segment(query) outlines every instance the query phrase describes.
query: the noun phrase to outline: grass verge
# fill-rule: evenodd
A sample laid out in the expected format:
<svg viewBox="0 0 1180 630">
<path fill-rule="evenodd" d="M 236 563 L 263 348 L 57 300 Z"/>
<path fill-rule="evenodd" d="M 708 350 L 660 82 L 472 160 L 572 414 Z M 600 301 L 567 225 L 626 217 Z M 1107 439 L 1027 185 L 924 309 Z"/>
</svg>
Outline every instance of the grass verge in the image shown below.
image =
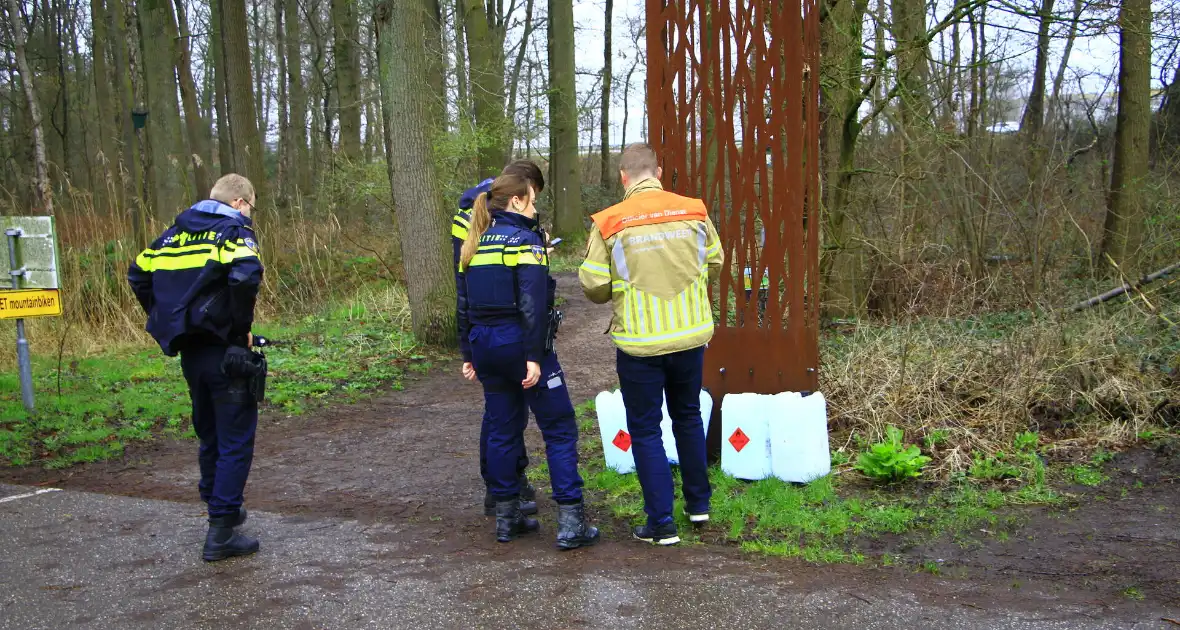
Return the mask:
<svg viewBox="0 0 1180 630">
<path fill-rule="evenodd" d="M 939 572 L 940 565 L 924 566 L 920 558 L 908 558 L 906 551 L 942 541 L 968 548 L 990 537 L 1005 543 L 1025 521 L 1028 506 L 1061 506 L 1073 500 L 1067 490 L 1102 484 L 1109 478 L 1102 471 L 1113 455 L 1107 451 L 1098 451 L 1085 464 L 1046 463 L 1032 434 L 1019 435 L 1007 455 L 991 456 L 992 465 L 981 465 L 941 481 L 909 481 L 883 485 L 871 482 L 854 471 L 843 453 L 834 453 L 833 474 L 803 486 L 773 479 L 751 482 L 735 479 L 714 466 L 709 470 L 713 491 L 710 526 L 695 530 L 684 514 L 677 467 L 672 467 L 677 493 L 673 512 L 685 543 L 735 545 L 750 553 L 797 558 L 816 563 L 849 563 L 912 564 L 915 569 Z M 605 467 L 592 400 L 578 406 L 581 464 L 586 484 L 605 527 L 614 527 L 619 534 L 644 520 L 642 490 L 635 474 L 620 474 Z M 547 472 L 541 467 L 530 472 L 541 486 L 547 479 Z"/>
</svg>

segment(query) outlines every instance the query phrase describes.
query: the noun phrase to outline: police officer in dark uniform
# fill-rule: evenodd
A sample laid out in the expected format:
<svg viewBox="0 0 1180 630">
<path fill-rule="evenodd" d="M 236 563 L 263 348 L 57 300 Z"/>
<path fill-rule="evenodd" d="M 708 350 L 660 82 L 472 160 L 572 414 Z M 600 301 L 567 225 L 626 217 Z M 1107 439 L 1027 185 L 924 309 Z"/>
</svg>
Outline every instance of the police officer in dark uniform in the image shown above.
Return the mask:
<svg viewBox="0 0 1180 630">
<path fill-rule="evenodd" d="M 488 178 L 463 193 L 459 200 L 459 208 L 453 218 L 451 230 L 456 282 L 458 287 L 460 254 L 463 243 L 466 239 L 471 222 L 471 210 L 477 197 L 481 194 L 488 192 L 495 178 Z M 527 449 L 522 449 L 518 467 L 518 474 L 521 486 L 521 511 L 528 516 L 538 513 L 535 501 L 536 490 L 528 480 L 525 471 L 529 463 Z M 513 174 L 527 179 L 537 195 L 544 190 L 544 178 L 540 169 L 534 162 L 527 160 L 518 160 L 511 163 L 503 170 L 502 174 Z M 490 491 L 486 456 L 487 450 L 488 420 L 485 414 L 481 427 L 480 444 L 480 472 L 485 484 L 484 511 L 486 516 L 495 516 L 495 501 Z"/>
<path fill-rule="evenodd" d="M 577 445 L 578 431 L 563 372 L 552 349 L 554 301 L 545 242 L 536 224 L 535 193 L 527 178 L 505 173 L 474 200 L 470 229 L 461 250 L 458 312 L 464 376 L 470 380 L 478 378 L 484 388 L 488 487 L 495 504 L 497 540 L 508 543 L 520 534 L 538 530 L 539 522 L 524 515 L 519 507 L 521 486 L 517 466 L 524 447 L 523 434 L 531 406 L 545 441 L 554 499 L 558 506 L 557 547 L 567 550 L 596 543 L 599 530 L 586 524 L 582 492 L 583 481 L 577 470 Z"/>
<path fill-rule="evenodd" d="M 168 357 L 178 355 L 190 392 L 194 430 L 199 438 L 200 496 L 207 506 L 209 528 L 202 557 L 208 562 L 257 552 L 260 542 L 234 530 L 247 520 L 242 496 L 252 462 L 258 415 L 257 398 L 266 372 L 263 357 L 251 351 L 254 308 L 263 272 L 250 216 L 255 204 L 254 186 L 244 177 L 231 173 L 216 181 L 208 199 L 179 214 L 169 228 L 134 260 L 127 277 L 148 318 L 146 328 Z"/>
</svg>

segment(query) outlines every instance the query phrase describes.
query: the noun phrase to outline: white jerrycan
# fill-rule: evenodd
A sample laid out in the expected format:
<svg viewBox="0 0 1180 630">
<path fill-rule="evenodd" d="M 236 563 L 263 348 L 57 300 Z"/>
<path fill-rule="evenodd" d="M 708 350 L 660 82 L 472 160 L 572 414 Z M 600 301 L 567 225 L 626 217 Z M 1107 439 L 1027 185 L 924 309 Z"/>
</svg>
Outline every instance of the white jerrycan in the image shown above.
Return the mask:
<svg viewBox="0 0 1180 630">
<path fill-rule="evenodd" d="M 790 393 L 775 395 L 775 412 L 770 421 L 771 465 L 772 475 L 787 482 L 807 483 L 830 473 L 831 463 L 825 397 L 819 392 L 803 397 L 796 393 Z"/>
<path fill-rule="evenodd" d="M 774 407 L 774 396 L 747 393 L 725 394 L 722 403 L 721 465 L 723 472 L 739 479 L 752 480 L 764 479 L 772 475 L 770 456 L 770 431 L 769 426 Z"/>
<path fill-rule="evenodd" d="M 626 414 L 621 392 L 617 390 L 613 392 L 601 392 L 594 398 L 606 466 L 622 474 L 632 473 L 635 469 L 634 459 L 631 449 L 631 441 L 626 422 Z"/>
</svg>

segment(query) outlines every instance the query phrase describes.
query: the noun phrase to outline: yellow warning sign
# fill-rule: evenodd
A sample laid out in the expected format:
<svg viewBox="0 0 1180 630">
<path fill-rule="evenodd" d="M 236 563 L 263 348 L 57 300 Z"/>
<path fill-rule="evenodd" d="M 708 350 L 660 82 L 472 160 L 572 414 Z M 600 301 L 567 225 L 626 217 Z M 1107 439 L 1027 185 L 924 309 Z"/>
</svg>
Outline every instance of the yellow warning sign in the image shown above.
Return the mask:
<svg viewBox="0 0 1180 630">
<path fill-rule="evenodd" d="M 44 316 L 59 316 L 63 313 L 58 290 L 0 290 L 0 319 L 11 319 Z"/>
</svg>

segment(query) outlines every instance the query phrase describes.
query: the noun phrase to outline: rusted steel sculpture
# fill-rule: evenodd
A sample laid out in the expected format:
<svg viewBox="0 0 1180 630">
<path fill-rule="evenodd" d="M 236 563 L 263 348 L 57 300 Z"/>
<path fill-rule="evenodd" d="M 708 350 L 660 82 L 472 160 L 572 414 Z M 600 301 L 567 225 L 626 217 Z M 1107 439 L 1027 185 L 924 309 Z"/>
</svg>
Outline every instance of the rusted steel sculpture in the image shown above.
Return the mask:
<svg viewBox="0 0 1180 630">
<path fill-rule="evenodd" d="M 717 225 L 726 253 L 726 267 L 713 293 L 718 330 L 706 354 L 705 384 L 716 401 L 709 441 L 717 453 L 720 403 L 725 393 L 811 391 L 817 389 L 819 286 L 819 8 L 816 0 L 646 0 L 647 26 L 649 137 L 662 161 L 665 188 L 704 199 Z"/>
</svg>

